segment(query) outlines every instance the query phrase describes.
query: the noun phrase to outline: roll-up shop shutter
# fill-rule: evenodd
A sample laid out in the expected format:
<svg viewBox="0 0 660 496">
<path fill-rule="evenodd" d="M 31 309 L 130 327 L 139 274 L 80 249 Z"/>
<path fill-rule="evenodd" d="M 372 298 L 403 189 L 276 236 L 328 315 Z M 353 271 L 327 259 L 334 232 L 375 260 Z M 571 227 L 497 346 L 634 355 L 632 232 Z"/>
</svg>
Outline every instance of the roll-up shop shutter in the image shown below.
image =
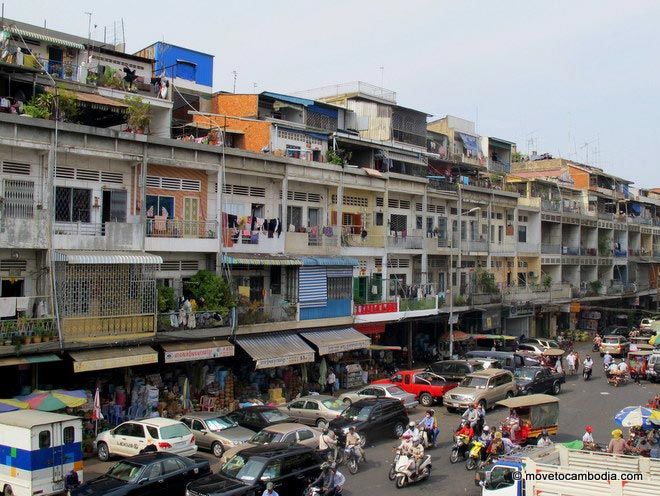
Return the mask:
<svg viewBox="0 0 660 496">
<path fill-rule="evenodd" d="M 325 266 L 304 266 L 299 268 L 299 303 L 301 308 L 317 307 L 322 306 L 326 306 L 327 302 L 327 274 Z"/>
</svg>

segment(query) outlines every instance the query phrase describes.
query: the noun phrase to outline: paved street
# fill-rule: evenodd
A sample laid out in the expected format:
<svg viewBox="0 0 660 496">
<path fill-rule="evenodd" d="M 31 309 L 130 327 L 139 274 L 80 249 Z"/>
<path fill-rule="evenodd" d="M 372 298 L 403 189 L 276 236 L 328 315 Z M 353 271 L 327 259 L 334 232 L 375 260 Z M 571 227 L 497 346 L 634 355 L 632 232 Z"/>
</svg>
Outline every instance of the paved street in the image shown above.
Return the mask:
<svg viewBox="0 0 660 496">
<path fill-rule="evenodd" d="M 568 378 L 560 395 L 560 416 L 558 441 L 567 441 L 581 438 L 585 424 L 591 424 L 594 428 L 594 437 L 601 445 L 609 440 L 609 434 L 615 426 L 612 416 L 624 406 L 645 404 L 649 398 L 660 391 L 660 385 L 644 382 L 642 386 L 630 384 L 617 388 L 607 385 L 602 372 L 602 362 L 598 354 L 592 354 L 596 363 L 591 382 L 584 382 L 581 375 Z M 480 492 L 473 484 L 474 473 L 466 471 L 463 464 L 450 465 L 448 458 L 451 441 L 451 433 L 458 423 L 458 415 L 447 414 L 445 408 L 436 406 L 441 427 L 440 447 L 430 451 L 433 458 L 433 471 L 429 481 L 408 487 L 404 491 L 409 494 L 428 494 L 432 490 L 434 494 L 461 495 L 476 495 Z M 358 474 L 352 477 L 346 469 L 342 470 L 347 477 L 345 492 L 346 496 L 362 494 L 394 495 L 402 493 L 386 478 L 391 460 L 391 448 L 397 443 L 392 439 L 383 439 L 368 447 L 367 454 L 368 462 L 362 465 Z M 84 475 L 88 479 L 108 469 L 109 463 L 100 463 L 96 459 L 87 461 Z M 502 407 L 487 413 L 487 423 L 493 427 L 508 413 Z M 217 471 L 218 463 L 211 454 L 202 453 L 212 461 L 212 469 Z M 423 414 L 423 409 L 418 407 L 412 418 L 419 419 Z M 586 346 L 579 347 L 581 358 L 591 348 Z"/>
</svg>

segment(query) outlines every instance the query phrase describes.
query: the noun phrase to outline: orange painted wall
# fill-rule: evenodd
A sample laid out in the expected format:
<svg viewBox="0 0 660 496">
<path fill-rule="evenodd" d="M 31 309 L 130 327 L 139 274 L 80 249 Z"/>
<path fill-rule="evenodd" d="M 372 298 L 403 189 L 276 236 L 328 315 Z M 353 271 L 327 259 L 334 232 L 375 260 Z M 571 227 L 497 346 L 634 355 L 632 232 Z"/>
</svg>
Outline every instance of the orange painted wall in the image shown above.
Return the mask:
<svg viewBox="0 0 660 496">
<path fill-rule="evenodd" d="M 572 178 L 574 182 L 574 187 L 581 189 L 589 189 L 589 173 L 580 169 L 570 166 L 569 167 L 569 173 Z"/>
<path fill-rule="evenodd" d="M 241 137 L 235 138 L 235 147 L 251 151 L 260 152 L 265 148 L 269 146 L 270 140 L 270 123 L 265 121 L 249 121 L 231 118 L 217 117 L 212 117 L 197 115 L 193 116 L 194 121 L 206 125 L 212 124 L 218 126 L 219 129 L 226 128 L 232 130 L 240 130 L 244 133 Z"/>
<path fill-rule="evenodd" d="M 209 192 L 209 182 L 207 172 L 200 170 L 194 170 L 156 165 L 149 165 L 147 169 L 147 175 L 154 176 L 178 178 L 191 179 L 199 180 L 201 184 L 200 192 L 190 191 L 170 190 L 158 188 L 147 188 L 146 195 L 153 195 L 174 197 L 175 206 L 174 219 L 183 219 L 183 202 L 185 197 L 194 197 L 199 198 L 199 220 L 207 220 L 207 200 Z M 213 183 L 210 187 L 213 188 Z"/>
<path fill-rule="evenodd" d="M 258 95 L 234 94 L 215 94 L 212 99 L 212 112 L 218 114 L 231 116 L 256 118 L 258 114 Z"/>
</svg>

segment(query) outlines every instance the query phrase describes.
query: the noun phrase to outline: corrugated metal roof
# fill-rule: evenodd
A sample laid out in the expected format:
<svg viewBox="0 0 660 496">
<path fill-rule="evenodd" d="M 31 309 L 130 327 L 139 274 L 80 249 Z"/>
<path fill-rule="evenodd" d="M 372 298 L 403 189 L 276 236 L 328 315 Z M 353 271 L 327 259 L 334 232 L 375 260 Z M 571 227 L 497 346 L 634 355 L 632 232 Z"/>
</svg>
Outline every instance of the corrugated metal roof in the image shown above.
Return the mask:
<svg viewBox="0 0 660 496">
<path fill-rule="evenodd" d="M 296 334 L 288 333 L 271 333 L 257 336 L 241 337 L 237 337 L 236 343 L 255 360 L 256 364 L 255 368 L 259 369 L 276 367 L 302 363 L 314 362 L 314 350 L 304 342 L 305 341 Z"/>
<path fill-rule="evenodd" d="M 71 264 L 154 264 L 158 265 L 163 263 L 162 257 L 153 254 L 141 252 L 103 251 L 89 251 L 67 250 L 65 251 L 57 251 L 55 255 L 55 260 L 61 262 L 67 262 Z"/>
<path fill-rule="evenodd" d="M 349 351 L 359 349 L 365 349 L 370 346 L 371 340 L 366 336 L 353 328 L 345 328 L 341 329 L 337 329 L 310 331 L 303 331 L 300 335 L 307 340 L 317 346 L 320 355 L 324 355 Z"/>
<path fill-rule="evenodd" d="M 12 34 L 22 37 L 62 46 L 84 50 L 85 46 L 79 43 L 51 36 L 44 34 L 15 27 L 10 27 L 9 30 Z"/>
<path fill-rule="evenodd" d="M 9 357 L 0 359 L 0 366 L 10 366 L 27 364 L 38 363 L 43 363 L 50 362 L 61 361 L 60 357 L 54 354 L 45 354 L 41 355 L 35 355 L 15 357 Z"/>
<path fill-rule="evenodd" d="M 10 425 L 12 426 L 24 428 L 30 428 L 36 426 L 49 424 L 54 422 L 58 422 L 74 420 L 79 420 L 79 417 L 49 412 L 44 412 L 36 410 L 17 410 L 12 412 L 0 413 L 0 424 Z"/>
<path fill-rule="evenodd" d="M 351 267 L 359 265 L 359 261 L 356 259 L 348 257 L 301 257 L 302 265 L 305 266 L 342 266 Z"/>
<path fill-rule="evenodd" d="M 302 265 L 302 261 L 298 258 L 291 257 L 284 255 L 270 255 L 248 254 L 223 254 L 223 263 L 231 265 L 256 265 L 260 266 L 279 265 L 299 266 Z"/>
</svg>

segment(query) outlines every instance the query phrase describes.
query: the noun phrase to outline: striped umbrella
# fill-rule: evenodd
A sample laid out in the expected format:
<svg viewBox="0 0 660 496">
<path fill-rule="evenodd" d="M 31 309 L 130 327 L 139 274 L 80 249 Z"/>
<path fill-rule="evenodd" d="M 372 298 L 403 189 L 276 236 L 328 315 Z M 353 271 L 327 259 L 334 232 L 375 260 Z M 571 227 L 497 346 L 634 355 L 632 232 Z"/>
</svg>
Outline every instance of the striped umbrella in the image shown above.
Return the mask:
<svg viewBox="0 0 660 496">
<path fill-rule="evenodd" d="M 623 427 L 627 427 L 640 426 L 644 428 L 651 428 L 652 424 L 648 421 L 652 414 L 652 410 L 649 408 L 638 406 L 630 406 L 623 409 L 615 415 L 614 419 L 617 424 Z"/>
<path fill-rule="evenodd" d="M 0 413 L 4 413 L 21 409 L 28 409 L 30 405 L 24 402 L 13 399 L 0 399 Z"/>
<path fill-rule="evenodd" d="M 86 393 L 83 391 L 75 391 L 55 390 L 53 391 L 36 391 L 28 395 L 23 396 L 19 396 L 15 399 L 28 403 L 30 409 L 50 412 L 60 410 L 69 407 L 73 408 L 83 406 L 87 401 Z"/>
<path fill-rule="evenodd" d="M 653 426 L 660 427 L 660 410 L 653 410 L 653 411 L 650 417 L 649 416 L 649 421 Z"/>
</svg>

